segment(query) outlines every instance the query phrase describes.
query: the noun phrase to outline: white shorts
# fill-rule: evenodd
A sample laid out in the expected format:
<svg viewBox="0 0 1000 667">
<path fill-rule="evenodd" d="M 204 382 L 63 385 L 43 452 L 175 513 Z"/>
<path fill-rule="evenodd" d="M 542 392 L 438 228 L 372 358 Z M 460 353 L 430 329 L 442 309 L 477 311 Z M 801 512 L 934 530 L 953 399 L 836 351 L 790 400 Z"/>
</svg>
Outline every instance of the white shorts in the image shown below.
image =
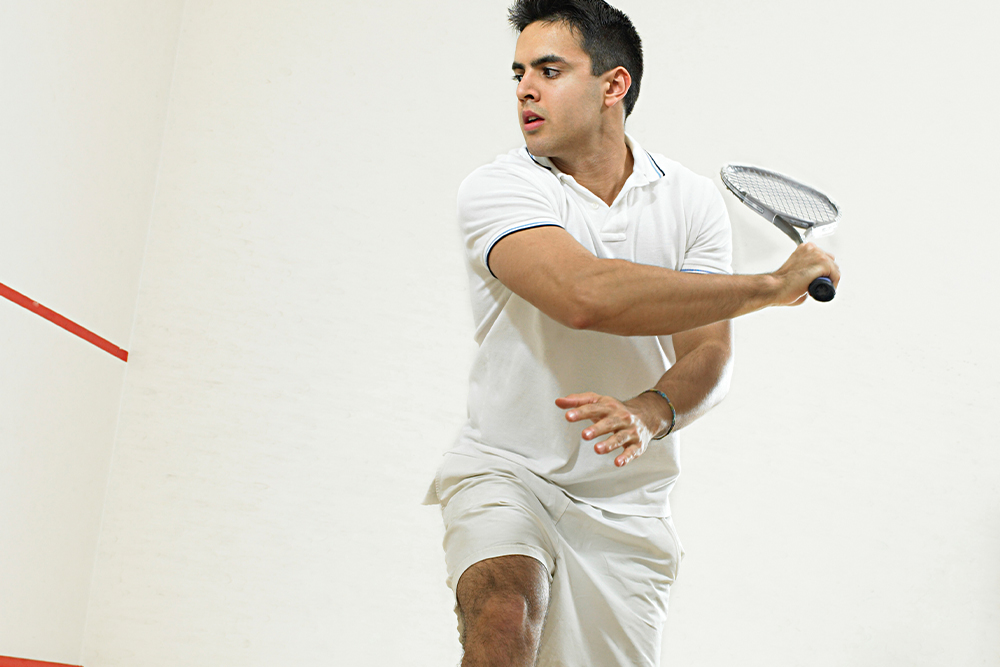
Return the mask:
<svg viewBox="0 0 1000 667">
<path fill-rule="evenodd" d="M 669 589 L 675 579 L 682 552 L 671 519 L 622 515 L 607 512 L 569 498 L 561 489 L 517 465 L 495 456 L 476 457 L 447 453 L 425 502 L 441 504 L 445 528 L 444 546 L 449 586 L 455 592 L 460 576 L 474 563 L 499 556 L 522 555 L 533 557 L 545 565 L 550 577 L 550 597 L 537 663 L 538 667 L 641 666 L 658 667 Z"/>
</svg>

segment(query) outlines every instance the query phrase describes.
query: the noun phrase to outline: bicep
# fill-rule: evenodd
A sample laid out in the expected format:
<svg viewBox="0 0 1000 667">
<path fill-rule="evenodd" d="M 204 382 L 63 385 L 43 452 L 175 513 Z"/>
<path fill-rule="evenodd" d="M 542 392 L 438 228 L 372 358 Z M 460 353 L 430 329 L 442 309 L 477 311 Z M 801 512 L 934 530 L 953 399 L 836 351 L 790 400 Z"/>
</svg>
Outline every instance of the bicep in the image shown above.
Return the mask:
<svg viewBox="0 0 1000 667">
<path fill-rule="evenodd" d="M 560 226 L 540 226 L 508 234 L 494 244 L 487 258 L 488 268 L 506 287 L 558 322 L 573 327 L 579 327 L 579 287 L 583 277 L 593 271 L 598 259 Z"/>
</svg>

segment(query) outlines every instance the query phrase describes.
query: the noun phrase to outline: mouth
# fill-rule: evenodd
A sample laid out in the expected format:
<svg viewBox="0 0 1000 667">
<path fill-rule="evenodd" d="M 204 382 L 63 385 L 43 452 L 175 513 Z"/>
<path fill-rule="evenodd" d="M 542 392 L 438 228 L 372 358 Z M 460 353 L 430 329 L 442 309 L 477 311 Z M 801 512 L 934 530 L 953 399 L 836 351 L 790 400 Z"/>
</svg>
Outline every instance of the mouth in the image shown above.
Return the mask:
<svg viewBox="0 0 1000 667">
<path fill-rule="evenodd" d="M 529 111 L 524 111 L 522 114 L 522 121 L 525 131 L 532 131 L 537 129 L 544 123 L 545 119 L 536 113 Z"/>
</svg>

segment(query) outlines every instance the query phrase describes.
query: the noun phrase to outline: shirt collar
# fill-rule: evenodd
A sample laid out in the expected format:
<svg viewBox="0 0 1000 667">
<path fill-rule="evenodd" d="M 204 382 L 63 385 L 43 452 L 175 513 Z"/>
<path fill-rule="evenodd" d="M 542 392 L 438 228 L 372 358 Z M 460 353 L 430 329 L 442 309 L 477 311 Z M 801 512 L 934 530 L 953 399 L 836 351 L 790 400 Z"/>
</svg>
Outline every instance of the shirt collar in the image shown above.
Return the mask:
<svg viewBox="0 0 1000 667">
<path fill-rule="evenodd" d="M 626 183 L 629 185 L 642 186 L 656 181 L 665 176 L 663 171 L 650 154 L 643 149 L 635 139 L 626 132 L 625 142 L 632 152 L 634 161 L 633 172 Z M 560 177 L 568 176 L 560 171 L 549 158 L 532 155 L 525 146 L 525 153 L 535 162 Z"/>
</svg>

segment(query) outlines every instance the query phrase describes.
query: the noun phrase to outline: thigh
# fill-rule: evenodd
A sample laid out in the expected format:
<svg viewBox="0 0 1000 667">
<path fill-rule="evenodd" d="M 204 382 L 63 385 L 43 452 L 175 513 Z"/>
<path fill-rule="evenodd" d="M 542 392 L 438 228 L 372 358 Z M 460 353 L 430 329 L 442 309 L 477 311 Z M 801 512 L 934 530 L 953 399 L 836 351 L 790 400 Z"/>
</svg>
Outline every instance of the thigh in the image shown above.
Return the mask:
<svg viewBox="0 0 1000 667">
<path fill-rule="evenodd" d="M 603 666 L 658 666 L 669 589 L 676 576 L 681 551 L 669 519 L 615 515 L 581 503 L 573 503 L 557 524 L 563 554 L 551 584 L 550 603 L 537 664 L 541 667 L 599 664 Z"/>
<path fill-rule="evenodd" d="M 538 561 L 548 574 L 554 570 L 559 550 L 555 525 L 559 513 L 568 503 L 568 498 L 553 508 L 549 498 L 544 498 L 546 489 L 534 489 L 535 480 L 525 477 L 511 465 L 463 456 L 447 457 L 439 474 L 442 513 L 445 525 L 444 546 L 449 586 L 457 593 L 457 586 L 466 570 L 475 564 L 504 556 L 526 556 Z M 540 494 L 546 502 L 539 499 Z"/>
</svg>

